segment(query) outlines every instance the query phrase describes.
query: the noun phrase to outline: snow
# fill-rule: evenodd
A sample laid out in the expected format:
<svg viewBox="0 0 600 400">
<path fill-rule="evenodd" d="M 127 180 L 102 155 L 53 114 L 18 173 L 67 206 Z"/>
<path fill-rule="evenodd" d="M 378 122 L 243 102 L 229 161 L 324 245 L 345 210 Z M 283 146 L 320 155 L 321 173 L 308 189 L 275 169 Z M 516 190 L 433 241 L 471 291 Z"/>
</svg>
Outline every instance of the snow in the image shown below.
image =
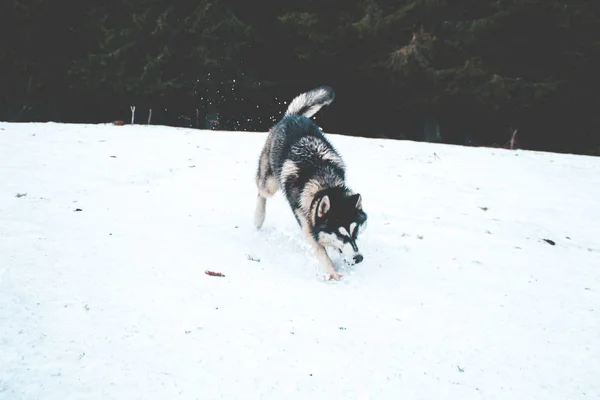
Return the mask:
<svg viewBox="0 0 600 400">
<path fill-rule="evenodd" d="M 153 126 L 84 125 L 49 123 L 0 123 L 0 399 L 505 399 L 584 399 L 600 397 L 600 159 L 583 156 L 330 136 L 347 161 L 349 184 L 362 194 L 370 225 L 358 242 L 366 261 L 350 268 L 334 257 L 345 276 L 338 282 L 319 280 L 317 263 L 281 193 L 268 202 L 265 226 L 258 232 L 253 226 L 255 167 L 266 133 L 204 131 Z M 225 277 L 206 276 L 206 270 L 224 273 Z"/>
</svg>

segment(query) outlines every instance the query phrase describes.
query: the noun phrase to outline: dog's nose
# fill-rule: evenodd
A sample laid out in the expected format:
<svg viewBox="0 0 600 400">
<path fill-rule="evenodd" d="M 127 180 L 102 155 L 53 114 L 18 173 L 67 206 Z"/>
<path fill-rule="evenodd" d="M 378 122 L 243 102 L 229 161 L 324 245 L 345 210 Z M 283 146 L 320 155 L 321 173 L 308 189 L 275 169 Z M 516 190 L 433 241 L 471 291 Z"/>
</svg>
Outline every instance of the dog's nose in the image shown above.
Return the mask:
<svg viewBox="0 0 600 400">
<path fill-rule="evenodd" d="M 358 254 L 353 257 L 355 263 L 357 264 L 363 261 L 363 256 L 360 254 Z"/>
</svg>

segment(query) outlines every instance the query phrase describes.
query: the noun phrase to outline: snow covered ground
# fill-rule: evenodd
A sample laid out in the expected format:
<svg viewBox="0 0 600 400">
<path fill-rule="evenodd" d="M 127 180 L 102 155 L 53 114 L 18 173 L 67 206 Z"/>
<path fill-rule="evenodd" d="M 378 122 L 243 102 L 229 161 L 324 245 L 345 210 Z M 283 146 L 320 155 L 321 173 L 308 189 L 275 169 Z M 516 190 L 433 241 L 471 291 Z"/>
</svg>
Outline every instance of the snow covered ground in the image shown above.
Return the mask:
<svg viewBox="0 0 600 400">
<path fill-rule="evenodd" d="M 324 282 L 316 276 L 317 264 L 281 194 L 268 203 L 264 229 L 256 232 L 252 224 L 255 201 L 254 172 L 264 133 L 202 131 L 151 126 L 133 126 L 0 123 L 0 399 L 438 399 L 588 399 L 600 396 L 600 158 L 545 153 L 330 136 L 349 166 L 349 184 L 361 193 L 370 224 L 359 243 L 366 261 L 352 268 L 333 258 L 345 274 L 340 282 Z M 206 269 L 223 273 L 225 277 L 206 276 Z"/>
</svg>

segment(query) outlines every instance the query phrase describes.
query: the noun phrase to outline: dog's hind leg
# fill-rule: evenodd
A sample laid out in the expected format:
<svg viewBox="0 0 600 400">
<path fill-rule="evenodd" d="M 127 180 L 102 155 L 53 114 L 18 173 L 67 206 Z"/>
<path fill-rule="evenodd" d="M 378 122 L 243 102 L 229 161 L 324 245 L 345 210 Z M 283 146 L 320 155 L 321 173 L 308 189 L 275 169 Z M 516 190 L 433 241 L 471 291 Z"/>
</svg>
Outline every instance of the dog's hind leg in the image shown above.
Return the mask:
<svg viewBox="0 0 600 400">
<path fill-rule="evenodd" d="M 259 229 L 261 228 L 264 222 L 266 214 L 266 198 L 261 196 L 260 192 L 257 196 L 254 218 L 255 227 Z"/>
<path fill-rule="evenodd" d="M 258 192 L 255 209 L 254 222 L 257 229 L 261 228 L 264 222 L 266 214 L 266 204 L 267 198 L 272 196 L 279 190 L 279 183 L 274 174 L 269 162 L 270 146 L 270 141 L 268 140 L 261 154 L 258 168 L 256 176 L 256 183 Z"/>
<path fill-rule="evenodd" d="M 259 182 L 257 199 L 256 203 L 254 219 L 256 228 L 258 229 L 261 228 L 264 222 L 266 214 L 266 202 L 268 197 L 272 197 L 277 191 L 279 189 L 279 185 L 274 175 L 266 176 L 265 179 Z"/>
</svg>

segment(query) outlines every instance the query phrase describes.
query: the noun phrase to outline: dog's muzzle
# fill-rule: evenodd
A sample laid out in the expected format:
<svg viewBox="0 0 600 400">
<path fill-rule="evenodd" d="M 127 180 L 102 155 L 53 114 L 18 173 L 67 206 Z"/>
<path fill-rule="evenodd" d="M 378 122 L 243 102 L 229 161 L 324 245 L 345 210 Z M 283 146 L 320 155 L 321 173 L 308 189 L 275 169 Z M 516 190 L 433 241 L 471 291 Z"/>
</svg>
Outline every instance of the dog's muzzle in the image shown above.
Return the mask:
<svg viewBox="0 0 600 400">
<path fill-rule="evenodd" d="M 359 253 L 345 254 L 343 250 L 338 249 L 338 251 L 342 256 L 348 264 L 352 265 L 361 263 L 364 259 L 364 257 Z"/>
</svg>

